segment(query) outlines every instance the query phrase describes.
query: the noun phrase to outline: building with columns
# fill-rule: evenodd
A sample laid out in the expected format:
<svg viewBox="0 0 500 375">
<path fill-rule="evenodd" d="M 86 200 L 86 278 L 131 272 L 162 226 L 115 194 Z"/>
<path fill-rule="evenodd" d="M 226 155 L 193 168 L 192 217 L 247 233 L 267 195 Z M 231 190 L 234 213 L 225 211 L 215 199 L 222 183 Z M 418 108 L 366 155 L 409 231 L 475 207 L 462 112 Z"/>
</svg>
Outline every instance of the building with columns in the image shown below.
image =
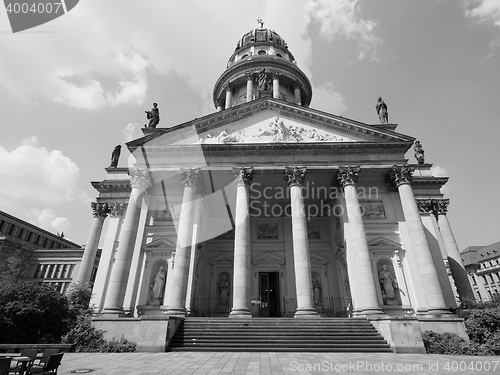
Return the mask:
<svg viewBox="0 0 500 375">
<path fill-rule="evenodd" d="M 128 167 L 107 168 L 105 180 L 92 183 L 99 194 L 93 206 L 94 219 L 78 279 L 86 282 L 100 240 L 102 252 L 92 300 L 97 316 L 93 323 L 117 337 L 124 335 L 148 342 L 146 322 L 161 331 L 166 325 L 157 322 L 177 317 L 212 316 L 246 319 L 264 317 L 288 317 L 315 319 L 326 317 L 366 317 L 391 341 L 415 339 L 421 330 L 450 331 L 465 335 L 464 324 L 449 311 L 456 306 L 455 292 L 465 297 L 473 294 L 446 215 L 448 203 L 439 190 L 449 178 L 433 176 L 429 163 L 408 164 L 405 154 L 415 141 L 414 137 L 396 132 L 397 124 L 369 124 L 310 108 L 312 89 L 309 79 L 300 69 L 283 38 L 260 23 L 258 27 L 243 35 L 213 90 L 214 112 L 170 128 L 143 128 L 144 137 L 126 143 L 136 162 Z M 453 278 L 449 280 L 443 258 L 448 260 Z"/>
<path fill-rule="evenodd" d="M 56 288 L 62 293 L 66 292 L 70 284 L 75 281 L 77 276 L 84 251 L 81 246 L 75 243 L 0 210 L 0 283 L 10 284 L 23 282 L 48 283 Z M 99 261 L 99 251 L 94 255 L 90 269 L 90 274 L 87 281 L 93 283 Z"/>
</svg>

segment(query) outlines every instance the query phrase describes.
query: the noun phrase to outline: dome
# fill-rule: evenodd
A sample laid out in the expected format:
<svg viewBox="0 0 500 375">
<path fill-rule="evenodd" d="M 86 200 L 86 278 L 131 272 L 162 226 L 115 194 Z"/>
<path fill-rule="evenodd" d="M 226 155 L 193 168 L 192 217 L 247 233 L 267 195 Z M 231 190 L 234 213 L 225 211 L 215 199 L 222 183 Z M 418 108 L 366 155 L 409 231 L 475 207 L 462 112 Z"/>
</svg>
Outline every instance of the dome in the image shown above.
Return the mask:
<svg viewBox="0 0 500 375">
<path fill-rule="evenodd" d="M 286 43 L 276 31 L 265 28 L 256 28 L 243 35 L 241 39 L 237 42 L 237 49 L 246 46 L 250 44 L 257 44 L 263 42 L 269 42 L 275 44 L 284 48 L 288 48 Z"/>
<path fill-rule="evenodd" d="M 239 104 L 267 96 L 307 107 L 311 101 L 312 93 L 312 88 L 308 78 L 297 66 L 295 59 L 284 39 L 275 31 L 264 27 L 262 20 L 258 18 L 258 26 L 243 35 L 237 42 L 236 47 L 228 61 L 226 69 L 216 82 L 213 93 L 214 106 L 219 110 L 226 109 Z"/>
</svg>

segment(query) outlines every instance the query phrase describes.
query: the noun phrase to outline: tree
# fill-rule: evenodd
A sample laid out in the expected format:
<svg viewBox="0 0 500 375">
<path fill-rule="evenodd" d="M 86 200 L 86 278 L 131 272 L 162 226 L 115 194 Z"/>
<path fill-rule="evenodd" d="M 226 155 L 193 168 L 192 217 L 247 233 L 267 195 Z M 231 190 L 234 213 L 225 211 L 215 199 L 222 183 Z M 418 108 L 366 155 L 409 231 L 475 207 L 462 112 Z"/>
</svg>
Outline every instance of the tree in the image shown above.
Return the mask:
<svg viewBox="0 0 500 375">
<path fill-rule="evenodd" d="M 68 331 L 69 301 L 54 288 L 48 284 L 21 283 L 23 284 L 0 284 L 0 291 L 0 343 L 52 343 L 59 342 L 62 335 Z"/>
</svg>

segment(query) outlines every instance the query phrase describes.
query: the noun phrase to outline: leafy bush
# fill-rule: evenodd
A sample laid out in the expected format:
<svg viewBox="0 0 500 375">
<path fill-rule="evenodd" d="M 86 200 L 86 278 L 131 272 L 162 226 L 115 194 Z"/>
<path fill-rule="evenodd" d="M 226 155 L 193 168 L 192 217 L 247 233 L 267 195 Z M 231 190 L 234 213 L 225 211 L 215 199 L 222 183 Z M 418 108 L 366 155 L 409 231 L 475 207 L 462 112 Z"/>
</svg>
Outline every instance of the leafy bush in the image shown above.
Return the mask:
<svg viewBox="0 0 500 375">
<path fill-rule="evenodd" d="M 0 343 L 58 343 L 62 335 L 66 333 L 68 328 L 69 306 L 67 299 L 51 286 L 47 284 L 23 283 L 19 284 L 0 284 L 0 337 Z"/>
<path fill-rule="evenodd" d="M 82 314 L 77 318 L 77 322 L 75 326 L 62 338 L 61 342 L 75 344 L 74 350 L 77 352 L 101 352 L 100 348 L 106 344 L 106 341 L 103 336 L 104 331 L 96 329 L 92 324 L 90 314 Z"/>
<path fill-rule="evenodd" d="M 113 338 L 112 340 L 108 341 L 103 345 L 101 347 L 99 351 L 101 352 L 112 353 L 137 352 L 136 351 L 136 343 L 135 343 L 124 338 L 117 340 Z"/>
<path fill-rule="evenodd" d="M 463 318 L 467 333 L 470 339 L 470 343 L 453 333 L 445 333 L 441 334 L 431 331 L 424 332 L 423 337 L 427 353 L 438 354 L 479 355 L 494 355 L 493 348 L 500 346 L 500 294 L 494 294 L 491 301 L 484 302 L 468 301 L 461 301 L 461 306 L 455 311 L 458 316 Z"/>
<path fill-rule="evenodd" d="M 479 355 L 481 356 L 494 355 L 490 348 L 485 345 L 479 344 L 475 342 L 469 342 L 456 334 L 447 332 L 442 334 L 431 331 L 425 331 L 422 335 L 427 354 L 467 355 Z"/>
<path fill-rule="evenodd" d="M 496 293 L 491 301 L 472 304 L 462 305 L 457 311 L 458 316 L 464 319 L 467 333 L 472 341 L 481 344 L 492 346 L 500 346 L 500 299 Z"/>
</svg>

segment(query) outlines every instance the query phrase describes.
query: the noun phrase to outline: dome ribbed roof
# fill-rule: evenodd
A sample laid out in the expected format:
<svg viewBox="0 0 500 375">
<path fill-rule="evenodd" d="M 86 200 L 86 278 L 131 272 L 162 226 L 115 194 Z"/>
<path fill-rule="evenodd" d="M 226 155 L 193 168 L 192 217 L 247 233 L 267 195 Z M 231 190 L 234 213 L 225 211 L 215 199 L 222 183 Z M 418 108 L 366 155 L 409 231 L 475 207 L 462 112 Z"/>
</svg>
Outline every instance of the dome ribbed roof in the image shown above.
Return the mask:
<svg viewBox="0 0 500 375">
<path fill-rule="evenodd" d="M 241 48 L 255 43 L 266 42 L 278 45 L 284 48 L 288 48 L 286 42 L 282 39 L 280 35 L 274 31 L 266 28 L 256 28 L 244 34 L 237 44 L 237 48 Z"/>
</svg>

